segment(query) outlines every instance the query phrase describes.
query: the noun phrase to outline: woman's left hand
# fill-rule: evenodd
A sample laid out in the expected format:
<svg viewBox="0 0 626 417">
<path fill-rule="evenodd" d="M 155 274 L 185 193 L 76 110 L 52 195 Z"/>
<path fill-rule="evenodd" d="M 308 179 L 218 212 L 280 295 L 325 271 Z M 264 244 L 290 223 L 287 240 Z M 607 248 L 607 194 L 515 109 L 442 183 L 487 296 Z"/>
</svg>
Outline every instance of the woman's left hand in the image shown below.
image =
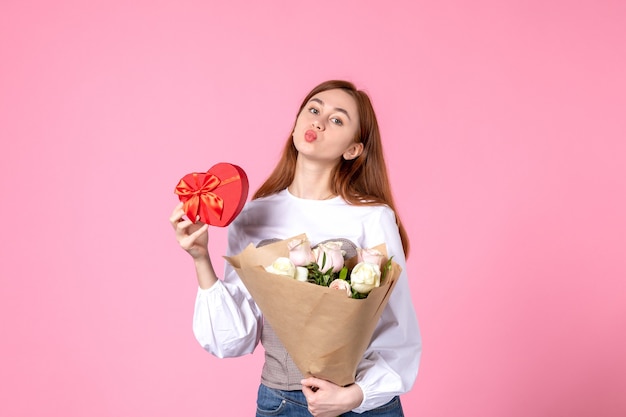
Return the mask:
<svg viewBox="0 0 626 417">
<path fill-rule="evenodd" d="M 346 387 L 342 387 L 325 380 L 312 377 L 301 380 L 302 387 L 302 391 L 307 400 L 309 412 L 316 417 L 336 417 L 359 406 L 363 400 L 363 394 L 361 389 L 357 384 L 353 384 Z"/>
</svg>

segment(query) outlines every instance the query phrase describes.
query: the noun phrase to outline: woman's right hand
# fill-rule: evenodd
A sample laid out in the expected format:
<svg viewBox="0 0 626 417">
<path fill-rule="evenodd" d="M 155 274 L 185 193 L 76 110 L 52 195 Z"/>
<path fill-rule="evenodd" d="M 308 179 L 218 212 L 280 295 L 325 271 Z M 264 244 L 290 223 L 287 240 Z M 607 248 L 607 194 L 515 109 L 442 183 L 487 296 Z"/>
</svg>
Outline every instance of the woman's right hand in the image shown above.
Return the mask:
<svg viewBox="0 0 626 417">
<path fill-rule="evenodd" d="M 175 208 L 170 217 L 170 222 L 175 231 L 177 240 L 181 247 L 193 257 L 199 286 L 203 289 L 208 289 L 218 280 L 215 274 L 208 251 L 208 224 L 199 222 L 195 223 L 188 219 L 184 219 L 183 203 L 179 203 Z"/>
<path fill-rule="evenodd" d="M 175 208 L 170 217 L 170 222 L 175 231 L 176 238 L 181 247 L 191 255 L 195 260 L 208 257 L 208 224 L 199 222 L 195 223 L 188 219 L 184 218 L 183 204 L 181 201 Z"/>
</svg>

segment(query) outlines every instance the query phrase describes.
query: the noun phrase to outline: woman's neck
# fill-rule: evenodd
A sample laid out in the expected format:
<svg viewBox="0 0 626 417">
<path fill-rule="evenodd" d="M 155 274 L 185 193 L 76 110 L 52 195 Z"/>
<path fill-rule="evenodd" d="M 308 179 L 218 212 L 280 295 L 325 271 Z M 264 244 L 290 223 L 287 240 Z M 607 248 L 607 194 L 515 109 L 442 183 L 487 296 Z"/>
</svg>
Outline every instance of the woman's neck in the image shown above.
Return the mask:
<svg viewBox="0 0 626 417">
<path fill-rule="evenodd" d="M 299 198 L 315 200 L 324 200 L 329 199 L 335 196 L 331 189 L 331 178 L 332 168 L 322 167 L 316 164 L 305 164 L 298 160 L 297 164 L 294 179 L 288 188 L 289 192 L 293 195 Z"/>
</svg>

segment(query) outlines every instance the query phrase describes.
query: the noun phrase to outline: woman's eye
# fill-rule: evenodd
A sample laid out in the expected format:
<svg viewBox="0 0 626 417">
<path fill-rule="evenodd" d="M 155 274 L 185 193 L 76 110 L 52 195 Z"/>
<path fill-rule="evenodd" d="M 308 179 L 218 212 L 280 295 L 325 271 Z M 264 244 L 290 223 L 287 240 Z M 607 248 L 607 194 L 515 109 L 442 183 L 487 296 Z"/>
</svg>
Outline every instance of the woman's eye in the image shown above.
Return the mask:
<svg viewBox="0 0 626 417">
<path fill-rule="evenodd" d="M 340 126 L 344 125 L 343 124 L 342 120 L 338 118 L 333 118 L 332 117 L 331 122 Z"/>
<path fill-rule="evenodd" d="M 312 107 L 310 109 L 309 107 L 309 112 L 313 114 L 317 114 L 315 115 L 319 114 L 319 110 L 315 109 L 317 108 Z"/>
</svg>

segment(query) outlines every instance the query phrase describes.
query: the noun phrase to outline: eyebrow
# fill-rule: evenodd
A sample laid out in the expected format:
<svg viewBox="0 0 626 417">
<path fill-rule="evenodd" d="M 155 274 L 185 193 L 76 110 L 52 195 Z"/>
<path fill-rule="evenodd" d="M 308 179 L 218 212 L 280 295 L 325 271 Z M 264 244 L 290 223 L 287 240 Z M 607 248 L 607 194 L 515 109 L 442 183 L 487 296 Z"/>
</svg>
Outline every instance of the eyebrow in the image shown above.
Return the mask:
<svg viewBox="0 0 626 417">
<path fill-rule="evenodd" d="M 337 107 L 338 108 L 334 108 L 334 110 L 345 114 L 348 118 L 350 120 L 351 120 L 350 116 L 347 110 Z M 321 100 L 318 98 L 313 98 L 308 101 L 310 102 L 316 102 L 323 106 L 326 104 Z"/>
</svg>

